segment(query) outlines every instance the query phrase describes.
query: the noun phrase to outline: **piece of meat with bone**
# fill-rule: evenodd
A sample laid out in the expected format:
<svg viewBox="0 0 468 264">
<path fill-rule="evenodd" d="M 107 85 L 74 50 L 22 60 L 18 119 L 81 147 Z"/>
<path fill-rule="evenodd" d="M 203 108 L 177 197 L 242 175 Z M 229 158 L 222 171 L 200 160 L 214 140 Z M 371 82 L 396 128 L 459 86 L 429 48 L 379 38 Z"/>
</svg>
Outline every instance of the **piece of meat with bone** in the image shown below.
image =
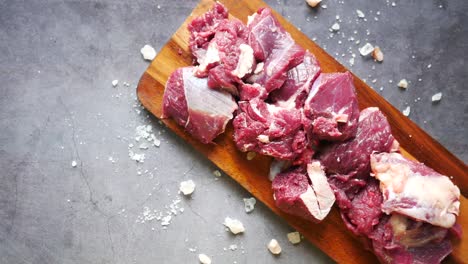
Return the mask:
<svg viewBox="0 0 468 264">
<path fill-rule="evenodd" d="M 163 99 L 163 117 L 168 118 L 172 117 L 179 125 L 183 126 L 188 133 L 203 143 L 211 143 L 219 134 L 223 133 L 228 122 L 233 116 L 233 112 L 237 109 L 237 105 L 232 96 L 227 93 L 218 91 L 208 88 L 206 78 L 199 78 L 193 75 L 194 67 L 184 67 L 178 69 L 171 74 L 166 84 Z"/>
<path fill-rule="evenodd" d="M 286 160 L 293 160 L 303 152 L 307 145 L 305 133 L 302 129 L 301 118 L 301 112 L 296 109 L 286 109 L 267 103 L 257 98 L 250 101 L 243 101 L 239 102 L 239 110 L 233 122 L 234 128 L 234 140 L 238 149 L 244 152 L 248 151 L 252 151 L 279 159 Z"/>
<path fill-rule="evenodd" d="M 381 263 L 398 264 L 434 264 L 441 263 L 443 259 L 451 253 L 452 249 L 448 229 L 443 228 L 431 225 L 427 223 L 418 222 L 396 213 L 391 215 L 383 217 L 374 231 L 369 237 L 373 251 L 379 259 Z"/>
<path fill-rule="evenodd" d="M 287 78 L 287 71 L 301 63 L 305 54 L 305 50 L 295 43 L 291 36 L 284 29 L 279 23 L 268 8 L 260 9 L 260 10 L 250 18 L 248 25 L 248 44 L 252 47 L 255 58 L 259 61 L 263 62 L 263 68 L 246 80 L 251 83 L 257 83 L 265 87 L 268 93 L 281 87 Z"/>
<path fill-rule="evenodd" d="M 378 108 L 374 107 L 370 107 L 361 111 L 358 122 L 357 132 L 355 138 L 342 142 L 336 142 L 324 147 L 318 157 L 325 169 L 331 183 L 335 188 L 346 193 L 352 199 L 352 194 L 356 192 L 365 185 L 370 174 L 370 155 L 375 152 L 387 152 L 398 151 L 399 145 L 391 133 L 391 128 L 386 118 Z"/>
<path fill-rule="evenodd" d="M 290 108 L 294 107 L 299 109 L 303 107 L 311 86 L 314 81 L 319 75 L 321 70 L 318 62 L 315 57 L 307 51 L 304 56 L 302 63 L 291 69 L 287 73 L 287 78 L 282 86 L 277 90 L 273 91 L 270 95 L 270 100 L 275 104 L 282 107 Z"/>
<path fill-rule="evenodd" d="M 228 10 L 220 3 L 216 2 L 212 8 L 201 16 L 194 19 L 189 23 L 188 28 L 189 33 L 190 31 L 189 43 L 189 47 L 193 55 L 197 60 L 199 64 L 204 60 L 207 52 L 208 46 L 211 40 L 217 32 L 217 28 L 220 22 L 228 18 Z"/>
<path fill-rule="evenodd" d="M 299 167 L 279 174 L 275 177 L 272 183 L 272 188 L 274 192 L 274 197 L 276 205 L 284 212 L 295 215 L 314 222 L 322 221 L 326 217 L 330 211 L 335 199 L 333 192 L 327 181 L 325 174 L 321 167 L 320 162 L 315 161 L 307 165 L 307 169 L 305 172 L 303 167 Z"/>
<path fill-rule="evenodd" d="M 343 141 L 351 138 L 355 136 L 358 124 L 359 112 L 358 103 L 353 82 L 353 75 L 349 72 L 343 73 L 324 73 L 320 74 L 313 84 L 304 106 L 304 113 L 307 118 L 304 124 L 309 135 L 320 140 L 335 141 Z"/>
<path fill-rule="evenodd" d="M 373 174 L 380 182 L 380 187 L 383 197 L 382 211 L 388 214 L 394 212 L 402 214 L 417 220 L 422 221 L 438 226 L 446 228 L 451 228 L 455 223 L 456 217 L 459 213 L 460 198 L 460 191 L 447 176 L 442 175 L 421 163 L 404 158 L 400 153 L 381 153 L 371 155 L 371 166 Z"/>
</svg>

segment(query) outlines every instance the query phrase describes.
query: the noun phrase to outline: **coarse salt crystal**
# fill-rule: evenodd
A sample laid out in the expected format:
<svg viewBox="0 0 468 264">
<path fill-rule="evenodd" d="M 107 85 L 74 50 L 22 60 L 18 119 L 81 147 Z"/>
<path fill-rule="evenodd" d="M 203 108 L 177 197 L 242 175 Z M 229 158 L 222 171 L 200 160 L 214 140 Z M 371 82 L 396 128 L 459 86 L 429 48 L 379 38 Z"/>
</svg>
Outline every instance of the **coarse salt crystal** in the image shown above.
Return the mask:
<svg viewBox="0 0 468 264">
<path fill-rule="evenodd" d="M 246 213 L 249 213 L 253 211 L 255 207 L 256 201 L 257 200 L 253 197 L 249 198 L 243 198 L 245 209 Z"/>
<path fill-rule="evenodd" d="M 360 54 L 363 56 L 367 56 L 371 54 L 374 50 L 374 48 L 372 44 L 368 43 L 365 44 L 365 45 L 360 48 L 359 49 Z"/>
<path fill-rule="evenodd" d="M 407 106 L 402 112 L 404 116 L 409 116 L 410 112 L 410 106 Z"/>
<path fill-rule="evenodd" d="M 191 180 L 187 180 L 180 183 L 179 191 L 183 193 L 183 194 L 187 196 L 188 195 L 192 194 L 194 192 L 196 184 Z"/>
<path fill-rule="evenodd" d="M 360 18 L 364 18 L 365 16 L 365 15 L 362 11 L 358 9 L 357 11 L 356 9 L 357 16 Z"/>
<path fill-rule="evenodd" d="M 200 263 L 205 264 L 211 264 L 211 260 L 207 255 L 203 254 L 199 254 L 198 256 Z"/>
<path fill-rule="evenodd" d="M 384 57 L 383 53 L 379 47 L 377 46 L 373 49 L 372 56 L 376 61 L 381 62 L 383 61 Z"/>
<path fill-rule="evenodd" d="M 223 224 L 234 234 L 236 235 L 237 234 L 242 233 L 246 230 L 245 229 L 243 225 L 239 220 L 230 218 L 231 217 L 226 217 Z"/>
<path fill-rule="evenodd" d="M 71 164 L 73 166 L 71 167 L 76 167 L 77 165 L 77 163 L 74 159 Z"/>
<path fill-rule="evenodd" d="M 272 239 L 268 244 L 267 247 L 270 252 L 275 255 L 277 255 L 281 253 L 281 248 L 277 240 L 276 239 Z"/>
<path fill-rule="evenodd" d="M 307 4 L 312 7 L 316 7 L 322 0 L 306 0 Z"/>
<path fill-rule="evenodd" d="M 296 232 L 291 232 L 287 234 L 287 237 L 290 242 L 295 245 L 296 244 L 300 243 L 301 241 L 301 237 L 299 232 L 295 231 Z"/>
<path fill-rule="evenodd" d="M 140 50 L 141 53 L 144 59 L 147 60 L 151 61 L 155 58 L 156 54 L 156 52 L 153 47 L 149 45 L 144 45 Z"/>
<path fill-rule="evenodd" d="M 238 249 L 238 246 L 235 244 L 233 244 L 229 246 L 229 249 L 232 251 L 234 251 Z"/>
<path fill-rule="evenodd" d="M 335 32 L 340 30 L 340 25 L 338 23 L 334 23 L 331 27 L 331 30 Z"/>
<path fill-rule="evenodd" d="M 222 175 L 220 171 L 219 170 L 215 170 L 214 172 L 213 170 L 213 175 L 217 177 L 221 177 Z"/>
<path fill-rule="evenodd" d="M 442 93 L 440 92 L 435 94 L 432 96 L 432 102 L 436 102 L 441 100 L 442 96 Z"/>
<path fill-rule="evenodd" d="M 408 85 L 408 81 L 405 79 L 401 79 L 398 84 L 398 87 L 405 89 L 407 89 Z"/>
<path fill-rule="evenodd" d="M 117 79 L 112 81 L 112 86 L 115 87 L 118 85 L 119 81 Z"/>
</svg>

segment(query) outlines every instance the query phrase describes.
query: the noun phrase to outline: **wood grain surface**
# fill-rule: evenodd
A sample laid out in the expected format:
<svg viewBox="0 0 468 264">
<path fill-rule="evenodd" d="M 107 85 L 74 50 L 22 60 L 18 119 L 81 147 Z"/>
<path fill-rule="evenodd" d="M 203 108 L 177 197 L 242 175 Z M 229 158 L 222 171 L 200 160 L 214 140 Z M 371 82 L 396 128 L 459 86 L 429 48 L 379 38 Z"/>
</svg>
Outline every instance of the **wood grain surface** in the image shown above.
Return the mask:
<svg viewBox="0 0 468 264">
<path fill-rule="evenodd" d="M 346 228 L 343 223 L 336 207 L 333 208 L 329 215 L 323 222 L 316 224 L 282 212 L 275 206 L 272 195 L 271 184 L 267 177 L 271 159 L 258 155 L 252 160 L 246 160 L 246 154 L 238 151 L 232 139 L 233 129 L 230 122 L 225 133 L 215 140 L 215 144 L 205 145 L 192 138 L 179 126 L 171 119 L 163 119 L 164 124 L 205 156 L 262 202 L 296 229 L 307 239 L 336 261 L 340 263 L 372 263 L 377 262 L 376 257 L 370 252 L 365 250 L 357 237 L 353 236 Z M 448 263 L 468 263 L 468 206 L 466 197 L 468 193 L 468 181 L 467 166 L 394 107 L 361 80 L 354 75 L 354 82 L 358 96 L 360 108 L 375 106 L 379 107 L 386 115 L 392 128 L 393 134 L 400 143 L 402 152 L 405 156 L 419 160 L 439 172 L 452 177 L 454 183 L 458 185 L 462 193 L 461 202 L 461 213 L 458 220 L 465 232 L 461 240 L 454 241 L 454 251 L 446 261 Z M 189 33 L 187 29 L 187 23 L 197 16 L 207 11 L 213 4 L 214 0 L 202 0 L 192 13 L 171 38 L 158 54 L 141 78 L 137 90 L 138 97 L 144 107 L 160 119 L 162 112 L 162 101 L 165 84 L 170 74 L 179 67 L 187 66 L 192 64 L 192 58 L 188 46 Z M 315 55 L 320 63 L 323 72 L 343 72 L 348 70 L 275 11 L 276 17 L 297 43 Z M 240 1 L 236 0 L 226 0 L 221 2 L 228 8 L 231 15 L 239 19 L 245 23 L 248 15 L 253 13 L 261 7 L 268 7 L 265 3 L 259 0 Z"/>
</svg>

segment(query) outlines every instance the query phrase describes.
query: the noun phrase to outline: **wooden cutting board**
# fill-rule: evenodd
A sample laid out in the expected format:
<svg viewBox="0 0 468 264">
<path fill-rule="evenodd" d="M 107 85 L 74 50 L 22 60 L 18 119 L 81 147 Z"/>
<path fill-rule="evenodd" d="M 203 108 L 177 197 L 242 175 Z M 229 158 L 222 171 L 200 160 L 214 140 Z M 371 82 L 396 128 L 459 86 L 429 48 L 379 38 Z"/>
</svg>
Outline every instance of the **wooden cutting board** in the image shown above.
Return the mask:
<svg viewBox="0 0 468 264">
<path fill-rule="evenodd" d="M 278 215 L 284 219 L 307 239 L 336 261 L 340 263 L 372 263 L 377 261 L 375 256 L 370 252 L 365 250 L 357 238 L 347 230 L 342 221 L 336 206 L 322 223 L 315 224 L 281 212 L 275 205 L 272 197 L 271 184 L 267 177 L 271 159 L 258 155 L 252 160 L 246 160 L 246 154 L 237 150 L 232 139 L 233 129 L 231 122 L 227 128 L 226 133 L 218 137 L 213 145 L 204 145 L 192 138 L 171 119 L 163 119 L 163 123 L 204 155 Z M 385 113 L 392 127 L 392 132 L 400 143 L 404 155 L 421 161 L 442 174 L 453 176 L 454 183 L 458 185 L 463 195 L 461 199 L 461 213 L 458 220 L 465 232 L 462 239 L 454 242 L 454 250 L 447 263 L 468 263 L 468 205 L 467 201 L 468 189 L 468 181 L 467 166 L 421 129 L 356 76 L 353 77 L 361 109 L 372 106 L 377 106 Z M 146 109 L 160 119 L 162 112 L 162 101 L 165 84 L 170 74 L 177 68 L 192 65 L 192 57 L 188 47 L 189 33 L 186 25 L 195 17 L 209 10 L 213 4 L 214 0 L 202 0 L 199 4 L 166 44 L 158 54 L 141 78 L 137 90 L 139 99 Z M 297 43 L 314 54 L 320 63 L 323 72 L 343 72 L 348 70 L 276 12 L 273 13 Z M 268 7 L 265 3 L 259 0 L 240 1 L 236 0 L 221 0 L 232 16 L 236 17 L 245 23 L 248 16 L 255 12 L 261 7 Z"/>
</svg>

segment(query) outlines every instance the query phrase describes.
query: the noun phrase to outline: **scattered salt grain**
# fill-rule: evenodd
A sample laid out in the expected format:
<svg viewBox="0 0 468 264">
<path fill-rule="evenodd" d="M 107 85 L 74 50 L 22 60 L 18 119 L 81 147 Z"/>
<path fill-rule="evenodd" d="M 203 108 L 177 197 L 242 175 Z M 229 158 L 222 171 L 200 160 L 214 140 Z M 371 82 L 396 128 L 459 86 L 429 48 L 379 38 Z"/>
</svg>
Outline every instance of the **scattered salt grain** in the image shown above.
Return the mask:
<svg viewBox="0 0 468 264">
<path fill-rule="evenodd" d="M 299 232 L 295 231 L 296 232 L 291 232 L 287 234 L 287 237 L 290 242 L 295 245 L 296 244 L 300 243 L 301 241 L 301 237 Z"/>
<path fill-rule="evenodd" d="M 160 147 L 161 141 L 158 139 L 154 139 L 153 142 L 156 147 Z"/>
<path fill-rule="evenodd" d="M 207 255 L 203 254 L 199 254 L 198 256 L 200 263 L 205 264 L 211 264 L 211 260 Z"/>
<path fill-rule="evenodd" d="M 405 89 L 407 89 L 408 85 L 408 81 L 405 79 L 401 79 L 397 85 L 398 85 L 398 87 Z"/>
<path fill-rule="evenodd" d="M 410 112 L 410 106 L 407 106 L 402 112 L 404 116 L 409 116 Z"/>
<path fill-rule="evenodd" d="M 340 25 L 339 24 L 335 22 L 331 27 L 331 31 L 336 32 L 340 30 Z"/>
<path fill-rule="evenodd" d="M 220 171 L 219 170 L 215 170 L 214 172 L 213 170 L 213 175 L 217 177 L 221 177 L 222 175 Z"/>
<path fill-rule="evenodd" d="M 191 180 L 187 180 L 180 183 L 179 191 L 183 193 L 183 194 L 187 196 L 188 195 L 192 194 L 194 192 L 196 184 Z"/>
<path fill-rule="evenodd" d="M 115 87 L 118 85 L 119 81 L 117 79 L 112 81 L 112 86 Z"/>
<path fill-rule="evenodd" d="M 272 239 L 268 244 L 267 247 L 270 252 L 275 255 L 277 255 L 281 253 L 281 248 L 277 240 L 276 239 Z"/>
<path fill-rule="evenodd" d="M 372 53 L 372 57 L 378 62 L 382 62 L 384 58 L 383 52 L 381 50 L 378 46 L 376 46 L 373 51 Z"/>
<path fill-rule="evenodd" d="M 359 49 L 360 54 L 363 56 L 367 56 L 371 54 L 374 50 L 374 48 L 372 44 L 368 43 L 365 44 L 365 45 L 360 48 Z"/>
<path fill-rule="evenodd" d="M 232 251 L 234 251 L 238 249 L 238 246 L 235 244 L 233 244 L 229 246 L 229 249 Z"/>
<path fill-rule="evenodd" d="M 255 207 L 256 201 L 257 200 L 253 197 L 249 198 L 243 198 L 245 209 L 246 213 L 249 213 L 253 211 Z"/>
<path fill-rule="evenodd" d="M 358 9 L 357 11 L 356 9 L 357 16 L 360 18 L 364 18 L 365 16 L 365 15 L 362 11 Z"/>
<path fill-rule="evenodd" d="M 167 226 L 169 225 L 171 220 L 172 220 L 172 216 L 171 215 L 168 215 L 164 216 L 161 220 L 161 225 L 163 226 Z"/>
<path fill-rule="evenodd" d="M 231 217 L 226 217 L 223 224 L 234 234 L 236 235 L 237 234 L 242 233 L 246 230 L 245 229 L 243 225 L 239 220 L 230 218 Z"/>
<path fill-rule="evenodd" d="M 72 167 L 76 167 L 77 165 L 77 163 L 74 159 L 71 164 Z M 434 101 L 434 100 L 433 99 L 433 101 Z"/>
<path fill-rule="evenodd" d="M 427 67 L 429 70 L 432 66 L 432 64 L 428 64 Z"/>
<path fill-rule="evenodd" d="M 395 7 L 396 5 L 395 1 L 394 3 L 393 1 L 391 4 L 392 7 Z"/>
<path fill-rule="evenodd" d="M 323 0 L 306 0 L 306 2 L 309 6 L 314 7 L 315 7 Z"/>
<path fill-rule="evenodd" d="M 129 153 L 129 155 L 130 159 L 131 159 L 140 163 L 143 163 L 145 158 L 145 154 L 143 153 L 134 153 L 134 152 L 130 150 Z"/>
<path fill-rule="evenodd" d="M 149 45 L 146 45 L 140 49 L 140 51 L 142 55 L 145 60 L 152 61 L 155 57 L 156 56 L 156 52 L 153 47 Z"/>
<path fill-rule="evenodd" d="M 432 102 L 436 102 L 440 101 L 442 97 L 442 93 L 440 92 L 435 94 L 432 96 Z"/>
<path fill-rule="evenodd" d="M 139 145 L 139 148 L 142 149 L 148 149 L 148 145 L 145 143 L 143 143 Z"/>
</svg>

